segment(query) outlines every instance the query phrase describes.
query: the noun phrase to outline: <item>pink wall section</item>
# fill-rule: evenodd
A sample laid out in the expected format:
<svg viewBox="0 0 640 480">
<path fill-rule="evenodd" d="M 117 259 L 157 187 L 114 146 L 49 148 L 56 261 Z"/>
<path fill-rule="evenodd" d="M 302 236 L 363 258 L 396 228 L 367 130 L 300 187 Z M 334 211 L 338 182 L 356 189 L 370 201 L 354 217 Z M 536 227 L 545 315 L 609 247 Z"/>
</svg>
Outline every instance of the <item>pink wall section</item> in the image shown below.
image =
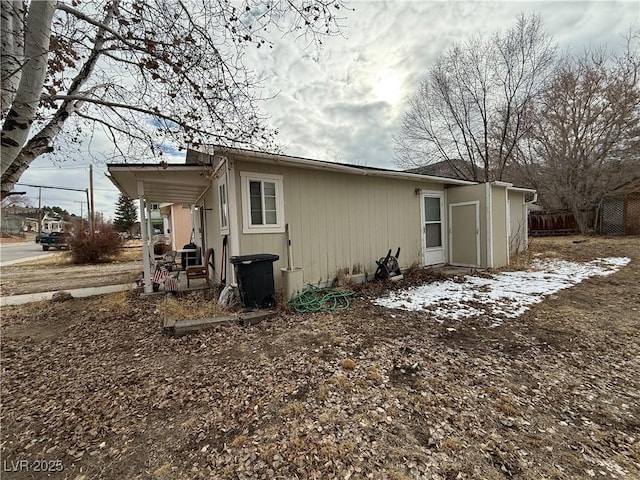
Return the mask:
<svg viewBox="0 0 640 480">
<path fill-rule="evenodd" d="M 190 241 L 192 227 L 191 220 L 191 214 L 190 209 L 182 208 L 182 204 L 175 204 L 171 206 L 171 231 L 173 246 L 174 249 L 180 249 Z"/>
</svg>

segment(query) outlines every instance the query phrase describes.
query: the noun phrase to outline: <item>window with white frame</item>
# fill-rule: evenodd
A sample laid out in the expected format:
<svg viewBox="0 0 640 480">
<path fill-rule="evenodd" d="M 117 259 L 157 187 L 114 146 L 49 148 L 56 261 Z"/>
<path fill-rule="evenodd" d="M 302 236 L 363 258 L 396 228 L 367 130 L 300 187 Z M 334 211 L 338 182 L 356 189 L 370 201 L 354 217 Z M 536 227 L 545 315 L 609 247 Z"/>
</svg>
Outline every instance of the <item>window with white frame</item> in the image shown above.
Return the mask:
<svg viewBox="0 0 640 480">
<path fill-rule="evenodd" d="M 224 176 L 218 181 L 219 212 L 220 220 L 220 229 L 222 234 L 229 234 L 228 202 L 228 193 L 226 179 Z"/>
<path fill-rule="evenodd" d="M 282 181 L 282 175 L 277 175 L 245 172 L 241 172 L 242 205 L 243 213 L 243 233 L 279 233 L 284 232 L 284 207 Z"/>
</svg>

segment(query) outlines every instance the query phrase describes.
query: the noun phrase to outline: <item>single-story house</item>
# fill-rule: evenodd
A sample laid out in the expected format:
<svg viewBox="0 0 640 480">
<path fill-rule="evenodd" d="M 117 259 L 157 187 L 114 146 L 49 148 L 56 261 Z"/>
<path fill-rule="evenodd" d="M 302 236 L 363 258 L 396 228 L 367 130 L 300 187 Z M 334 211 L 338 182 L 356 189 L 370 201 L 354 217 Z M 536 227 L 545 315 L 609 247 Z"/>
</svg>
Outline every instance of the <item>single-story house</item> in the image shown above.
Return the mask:
<svg viewBox="0 0 640 480">
<path fill-rule="evenodd" d="M 7 234 L 14 234 L 23 235 L 25 232 L 38 231 L 38 226 L 39 222 L 38 217 L 38 208 L 15 206 L 8 206 L 3 208 L 1 214 L 0 231 Z"/>
<path fill-rule="evenodd" d="M 274 264 L 276 290 L 284 285 L 278 270 L 293 267 L 303 270 L 303 282 L 317 285 L 330 284 L 337 278 L 352 278 L 356 281 L 374 276 L 377 260 L 400 247 L 400 268 L 447 264 L 482 268 L 507 266 L 511 254 L 527 249 L 527 212 L 526 197 L 535 191 L 503 182 L 482 183 L 362 166 L 342 164 L 233 148 L 213 147 L 199 151 L 189 149 L 185 164 L 109 164 L 108 171 L 112 182 L 128 197 L 140 199 L 142 206 L 154 202 L 191 205 L 192 235 L 201 252 L 213 247 L 216 274 L 235 284 L 233 266 L 229 260 L 232 256 L 268 253 L 280 256 Z"/>
</svg>

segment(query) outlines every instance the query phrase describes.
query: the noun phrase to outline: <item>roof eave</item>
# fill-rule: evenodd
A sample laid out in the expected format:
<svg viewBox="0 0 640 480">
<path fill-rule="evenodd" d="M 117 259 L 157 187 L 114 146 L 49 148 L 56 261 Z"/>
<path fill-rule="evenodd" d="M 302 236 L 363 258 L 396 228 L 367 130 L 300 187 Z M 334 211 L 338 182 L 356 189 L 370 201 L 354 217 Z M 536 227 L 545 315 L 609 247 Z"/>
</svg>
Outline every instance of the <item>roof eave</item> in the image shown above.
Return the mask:
<svg viewBox="0 0 640 480">
<path fill-rule="evenodd" d="M 476 182 L 450 178 L 424 175 L 391 170 L 379 169 L 371 167 L 363 168 L 355 166 L 290 156 L 224 147 L 215 148 L 215 155 L 226 155 L 234 157 L 240 157 L 260 163 L 275 163 L 276 165 L 295 166 L 309 169 L 331 171 L 347 173 L 356 175 L 389 178 L 395 178 L 405 180 L 414 180 L 438 183 L 458 185 L 473 185 L 478 183 Z"/>
</svg>

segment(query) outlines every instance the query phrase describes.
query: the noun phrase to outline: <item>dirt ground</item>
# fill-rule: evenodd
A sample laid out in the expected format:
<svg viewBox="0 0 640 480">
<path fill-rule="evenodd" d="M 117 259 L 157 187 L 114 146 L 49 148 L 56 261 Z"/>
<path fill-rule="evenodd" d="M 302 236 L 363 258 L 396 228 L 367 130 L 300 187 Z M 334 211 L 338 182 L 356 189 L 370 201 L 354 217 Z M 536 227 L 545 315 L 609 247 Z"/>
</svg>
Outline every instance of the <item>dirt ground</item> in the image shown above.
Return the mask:
<svg viewBox="0 0 640 480">
<path fill-rule="evenodd" d="M 159 297 L 141 299 L 124 293 L 58 303 L 49 302 L 2 309 L 2 478 L 107 479 L 268 479 L 272 478 L 477 479 L 583 479 L 640 478 L 640 238 L 564 238 L 532 240 L 530 255 L 520 259 L 522 266 L 535 254 L 582 261 L 605 256 L 629 256 L 632 262 L 611 276 L 596 277 L 547 298 L 520 317 L 489 329 L 487 319 L 436 323 L 426 313 L 391 310 L 370 303 L 386 289 L 439 278 L 438 272 L 415 272 L 400 284 L 372 284 L 357 289 L 348 312 L 298 315 L 282 309 L 275 318 L 249 327 L 223 327 L 175 339 L 160 333 Z"/>
<path fill-rule="evenodd" d="M 131 283 L 142 270 L 142 262 L 127 262 L 125 263 L 104 264 L 98 265 L 56 266 L 44 268 L 40 266 L 28 265 L 29 266 L 17 265 L 2 268 L 2 274 L 0 278 L 0 292 L 2 296 L 14 295 L 92 287 Z"/>
<path fill-rule="evenodd" d="M 70 252 L 56 252 L 53 257 L 33 260 L 23 263 L 2 267 L 0 278 L 0 295 L 7 296 L 43 292 L 130 283 L 139 275 L 143 268 L 139 249 L 131 249 L 133 250 L 122 255 L 118 261 L 89 265 L 75 265 L 70 262 Z"/>
</svg>

